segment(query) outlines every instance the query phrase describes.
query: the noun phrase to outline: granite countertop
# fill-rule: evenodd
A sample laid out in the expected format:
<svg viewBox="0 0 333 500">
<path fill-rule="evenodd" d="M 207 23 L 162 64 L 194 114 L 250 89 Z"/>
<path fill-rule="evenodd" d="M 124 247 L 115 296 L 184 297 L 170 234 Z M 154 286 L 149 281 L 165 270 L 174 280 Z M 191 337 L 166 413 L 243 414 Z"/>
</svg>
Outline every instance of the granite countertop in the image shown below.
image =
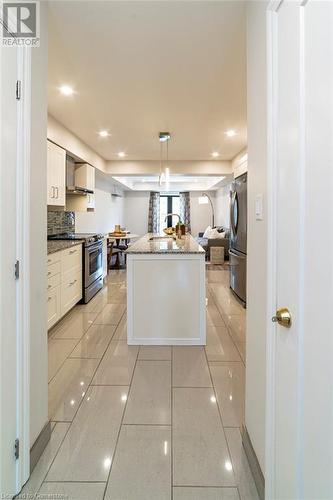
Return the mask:
<svg viewBox="0 0 333 500">
<path fill-rule="evenodd" d="M 48 255 L 59 251 L 64 250 L 73 246 L 80 245 L 85 241 L 83 240 L 48 240 L 47 243 L 47 253 Z"/>
<path fill-rule="evenodd" d="M 131 245 L 126 251 L 127 254 L 205 254 L 204 250 L 190 234 L 183 236 L 181 240 L 170 237 L 149 233 L 147 234 Z M 153 237 L 160 237 L 160 239 L 150 240 Z"/>
</svg>

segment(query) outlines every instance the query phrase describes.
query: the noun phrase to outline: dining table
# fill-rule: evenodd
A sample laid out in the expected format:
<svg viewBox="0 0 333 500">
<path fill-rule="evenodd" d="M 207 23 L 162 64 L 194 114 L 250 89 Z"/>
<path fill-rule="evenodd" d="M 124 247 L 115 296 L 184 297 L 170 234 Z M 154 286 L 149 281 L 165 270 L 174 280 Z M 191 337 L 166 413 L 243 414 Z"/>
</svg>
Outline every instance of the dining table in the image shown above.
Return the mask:
<svg viewBox="0 0 333 500">
<path fill-rule="evenodd" d="M 111 242 L 115 243 L 115 248 L 119 250 L 116 253 L 116 262 L 114 266 L 112 267 L 115 269 L 120 269 L 122 268 L 119 256 L 121 252 L 127 249 L 130 240 L 137 238 L 139 238 L 139 234 L 130 233 L 130 232 L 125 234 L 119 235 L 115 235 L 114 236 L 112 232 L 107 234 L 107 245 Z M 110 262 L 111 262 L 112 253 L 111 249 Z M 124 241 L 124 245 L 121 245 L 122 241 Z"/>
</svg>

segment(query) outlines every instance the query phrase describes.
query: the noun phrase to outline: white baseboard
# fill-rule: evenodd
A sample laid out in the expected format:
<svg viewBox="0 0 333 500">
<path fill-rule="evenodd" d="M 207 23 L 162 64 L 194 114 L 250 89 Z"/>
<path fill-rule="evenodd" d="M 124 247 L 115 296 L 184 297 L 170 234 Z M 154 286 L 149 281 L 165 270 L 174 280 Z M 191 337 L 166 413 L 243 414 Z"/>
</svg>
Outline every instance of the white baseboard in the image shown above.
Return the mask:
<svg viewBox="0 0 333 500">
<path fill-rule="evenodd" d="M 254 480 L 260 500 L 265 500 L 265 480 L 258 460 L 256 454 L 252 445 L 251 440 L 245 425 L 243 425 L 242 430 L 242 441 L 243 445 L 249 464 Z"/>
</svg>

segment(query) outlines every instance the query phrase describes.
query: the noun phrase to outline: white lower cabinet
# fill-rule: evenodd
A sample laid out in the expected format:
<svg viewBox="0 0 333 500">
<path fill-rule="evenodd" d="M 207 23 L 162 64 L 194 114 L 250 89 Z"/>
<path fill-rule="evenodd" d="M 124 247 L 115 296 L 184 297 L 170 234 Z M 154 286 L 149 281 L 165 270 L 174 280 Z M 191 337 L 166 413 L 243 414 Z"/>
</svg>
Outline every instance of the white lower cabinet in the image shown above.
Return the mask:
<svg viewBox="0 0 333 500">
<path fill-rule="evenodd" d="M 77 245 L 49 255 L 47 260 L 48 264 L 47 271 L 48 282 L 47 287 L 47 325 L 49 329 L 57 322 L 73 307 L 82 299 L 82 245 Z"/>
<path fill-rule="evenodd" d="M 47 296 L 47 328 L 50 329 L 60 318 L 60 305 L 61 307 L 60 300 L 60 287 L 59 285 L 48 291 Z"/>
<path fill-rule="evenodd" d="M 82 271 L 70 271 L 65 273 L 61 285 L 61 316 L 65 315 L 82 297 Z"/>
<path fill-rule="evenodd" d="M 66 249 L 61 252 L 61 265 L 62 277 L 69 271 L 82 271 L 82 245 L 76 245 L 72 247 L 67 249 Z"/>
</svg>

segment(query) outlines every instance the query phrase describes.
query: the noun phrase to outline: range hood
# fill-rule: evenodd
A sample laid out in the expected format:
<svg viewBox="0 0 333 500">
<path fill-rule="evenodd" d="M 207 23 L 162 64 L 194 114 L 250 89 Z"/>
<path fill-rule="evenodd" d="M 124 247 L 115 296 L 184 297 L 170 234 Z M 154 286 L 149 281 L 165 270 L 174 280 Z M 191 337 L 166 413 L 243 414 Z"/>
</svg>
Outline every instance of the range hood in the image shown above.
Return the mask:
<svg viewBox="0 0 333 500">
<path fill-rule="evenodd" d="M 67 155 L 66 158 L 66 193 L 68 194 L 77 195 L 81 195 L 94 194 L 94 191 L 91 190 L 81 186 L 77 186 L 75 183 L 75 160 L 71 157 Z"/>
</svg>

